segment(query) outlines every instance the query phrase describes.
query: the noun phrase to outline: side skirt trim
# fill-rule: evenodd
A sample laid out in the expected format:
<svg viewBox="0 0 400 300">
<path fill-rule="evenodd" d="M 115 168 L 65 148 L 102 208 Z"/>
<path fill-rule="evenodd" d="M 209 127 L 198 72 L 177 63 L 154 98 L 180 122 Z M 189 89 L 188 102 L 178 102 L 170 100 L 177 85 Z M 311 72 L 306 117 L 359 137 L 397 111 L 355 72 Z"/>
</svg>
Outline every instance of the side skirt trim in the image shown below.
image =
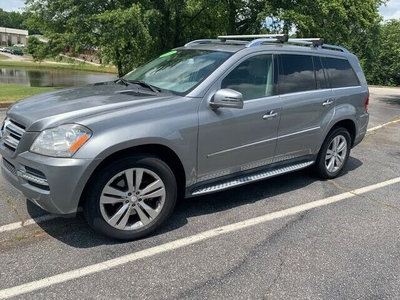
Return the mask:
<svg viewBox="0 0 400 300">
<path fill-rule="evenodd" d="M 267 171 L 263 171 L 256 173 L 233 179 L 218 182 L 211 185 L 207 186 L 194 190 L 191 194 L 195 196 L 206 194 L 224 190 L 242 185 L 253 182 L 269 178 L 283 174 L 295 171 L 311 166 L 315 162 L 311 161 L 312 162 L 304 162 Z"/>
</svg>

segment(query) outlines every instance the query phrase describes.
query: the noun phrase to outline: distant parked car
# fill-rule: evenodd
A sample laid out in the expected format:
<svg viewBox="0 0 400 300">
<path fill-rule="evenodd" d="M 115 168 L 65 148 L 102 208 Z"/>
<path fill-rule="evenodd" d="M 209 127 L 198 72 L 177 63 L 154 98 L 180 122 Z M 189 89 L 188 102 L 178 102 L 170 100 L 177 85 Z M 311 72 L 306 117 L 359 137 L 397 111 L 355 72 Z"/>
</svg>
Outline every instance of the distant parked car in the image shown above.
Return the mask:
<svg viewBox="0 0 400 300">
<path fill-rule="evenodd" d="M 14 44 L 13 47 L 16 47 L 23 48 L 26 46 L 22 43 L 16 43 L 18 44 Z"/>
<path fill-rule="evenodd" d="M 0 52 L 6 52 L 6 48 L 2 47 L 1 49 L 0 47 Z"/>
<path fill-rule="evenodd" d="M 11 50 L 7 48 L 1 48 L 3 49 L 2 52 L 9 53 L 11 53 Z"/>
<path fill-rule="evenodd" d="M 23 54 L 24 53 L 20 50 L 16 49 L 11 49 L 10 52 L 11 54 L 18 55 L 22 56 Z"/>
</svg>

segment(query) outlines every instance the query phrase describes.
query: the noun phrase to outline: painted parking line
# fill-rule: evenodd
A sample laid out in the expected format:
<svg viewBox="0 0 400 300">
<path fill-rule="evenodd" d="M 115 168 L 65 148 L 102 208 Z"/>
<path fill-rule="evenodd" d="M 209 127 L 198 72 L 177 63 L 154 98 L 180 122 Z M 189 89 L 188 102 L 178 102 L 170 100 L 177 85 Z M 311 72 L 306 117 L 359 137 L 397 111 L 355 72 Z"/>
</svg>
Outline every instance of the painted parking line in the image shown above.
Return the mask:
<svg viewBox="0 0 400 300">
<path fill-rule="evenodd" d="M 368 131 L 366 132 L 370 132 L 375 131 L 388 125 L 393 124 L 400 122 L 400 117 L 399 119 L 389 122 L 385 123 L 381 125 L 376 126 L 366 130 Z"/>
<path fill-rule="evenodd" d="M 0 299 L 6 299 L 48 287 L 75 279 L 105 271 L 115 267 L 170 251 L 201 242 L 225 234 L 247 228 L 277 219 L 292 216 L 303 212 L 334 203 L 387 186 L 400 182 L 400 176 L 393 179 L 330 197 L 300 205 L 287 209 L 275 212 L 251 219 L 210 230 L 191 236 L 140 251 L 92 265 L 38 280 L 6 289 L 0 291 Z"/>
<path fill-rule="evenodd" d="M 30 225 L 37 224 L 47 221 L 52 220 L 59 217 L 60 216 L 54 215 L 45 215 L 43 216 L 31 219 L 26 220 L 22 222 L 17 222 L 1 226 L 0 227 L 0 233 L 1 233 L 18 229 L 23 228 Z"/>
<path fill-rule="evenodd" d="M 49 215 L 44 215 L 36 218 L 28 219 L 22 222 L 22 221 L 4 225 L 0 226 L 0 233 L 1 233 L 14 230 L 23 228 L 30 225 L 39 224 L 48 221 L 58 218 L 62 218 L 61 217 L 60 215 L 47 214 Z M 78 208 L 78 212 L 82 212 L 82 208 Z"/>
</svg>

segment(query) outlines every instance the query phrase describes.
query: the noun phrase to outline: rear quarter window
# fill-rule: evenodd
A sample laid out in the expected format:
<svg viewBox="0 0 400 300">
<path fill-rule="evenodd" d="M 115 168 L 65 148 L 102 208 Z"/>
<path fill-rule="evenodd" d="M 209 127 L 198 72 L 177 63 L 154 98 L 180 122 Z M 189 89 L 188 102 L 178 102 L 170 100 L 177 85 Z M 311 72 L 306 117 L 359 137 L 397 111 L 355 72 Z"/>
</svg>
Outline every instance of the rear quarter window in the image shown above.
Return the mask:
<svg viewBox="0 0 400 300">
<path fill-rule="evenodd" d="M 325 57 L 325 66 L 326 66 L 330 81 L 331 88 L 336 88 L 356 86 L 360 85 L 359 81 L 355 73 L 348 60 L 344 59 L 333 58 Z"/>
</svg>

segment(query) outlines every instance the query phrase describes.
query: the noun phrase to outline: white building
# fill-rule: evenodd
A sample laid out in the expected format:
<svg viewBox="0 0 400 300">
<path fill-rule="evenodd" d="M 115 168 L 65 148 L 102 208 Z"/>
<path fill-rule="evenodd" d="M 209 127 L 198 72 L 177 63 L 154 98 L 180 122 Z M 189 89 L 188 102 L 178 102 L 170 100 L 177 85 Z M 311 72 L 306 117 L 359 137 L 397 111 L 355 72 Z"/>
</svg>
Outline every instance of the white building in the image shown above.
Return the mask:
<svg viewBox="0 0 400 300">
<path fill-rule="evenodd" d="M 2 27 L 0 27 L 0 45 L 3 45 L 8 46 L 6 45 L 22 44 L 26 45 L 27 43 L 28 31 L 26 30 L 17 29 Z"/>
</svg>

